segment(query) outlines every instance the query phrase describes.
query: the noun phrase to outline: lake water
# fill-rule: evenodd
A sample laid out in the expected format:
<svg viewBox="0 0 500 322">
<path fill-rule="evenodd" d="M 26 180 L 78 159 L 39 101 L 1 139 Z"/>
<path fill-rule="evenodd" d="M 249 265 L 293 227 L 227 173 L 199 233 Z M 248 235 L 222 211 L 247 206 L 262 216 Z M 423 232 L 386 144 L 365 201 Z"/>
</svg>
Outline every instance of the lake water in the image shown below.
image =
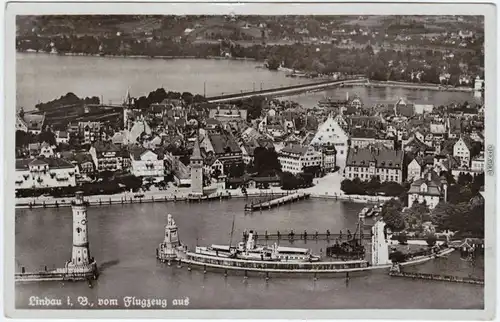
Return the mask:
<svg viewBox="0 0 500 322">
<path fill-rule="evenodd" d="M 101 274 L 91 289 L 86 283 L 58 282 L 35 283 L 16 286 L 16 304 L 18 308 L 28 308 L 29 296 L 43 296 L 66 299 L 68 295 L 74 302 L 78 296 L 84 296 L 95 303 L 101 298 L 117 298 L 123 308 L 122 297 L 135 296 L 139 298 L 190 298 L 189 308 L 238 308 L 329 309 L 366 309 L 370 308 L 399 309 L 419 308 L 424 309 L 483 308 L 484 287 L 473 285 L 391 278 L 384 271 L 356 274 L 347 283 L 343 277 L 321 277 L 315 282 L 312 277 L 272 277 L 267 283 L 263 277 L 251 276 L 246 282 L 242 276 L 229 274 L 225 279 L 222 273 L 208 272 L 205 276 L 201 270 L 188 271 L 186 267 L 180 268 L 159 263 L 155 260 L 155 249 L 162 240 L 164 227 L 168 213 L 172 214 L 177 223 L 181 240 L 191 248 L 197 244 L 204 245 L 213 243 L 228 244 L 234 213 L 235 221 L 234 242 L 240 238 L 244 229 L 254 229 L 260 232 L 293 229 L 297 232 L 329 229 L 333 232 L 348 228 L 354 231 L 357 220 L 357 214 L 364 205 L 328 200 L 313 199 L 261 213 L 245 214 L 243 208 L 246 200 L 234 200 L 201 204 L 170 203 L 140 204 L 120 206 L 92 207 L 88 209 L 90 251 L 97 261 Z M 23 265 L 28 270 L 59 267 L 71 257 L 71 210 L 65 209 L 16 210 L 16 265 L 18 272 Z M 483 276 L 484 269 L 481 263 L 475 265 L 460 259 L 458 254 L 453 254 L 448 258 L 435 260 L 410 268 L 413 270 L 446 274 Z M 294 246 L 311 248 L 315 253 L 326 247 L 326 241 L 309 241 L 306 245 L 301 241 Z"/>
<path fill-rule="evenodd" d="M 208 96 L 271 88 L 290 85 L 307 83 L 314 80 L 287 77 L 285 72 L 257 68 L 261 63 L 250 61 L 201 59 L 178 59 L 172 60 L 137 58 L 116 58 L 77 56 L 65 56 L 29 53 L 17 53 L 16 66 L 16 107 L 22 107 L 26 110 L 34 109 L 36 103 L 49 101 L 71 92 L 80 97 L 91 96 L 102 97 L 104 103 L 122 103 L 129 88 L 132 96 L 140 97 L 162 86 L 167 90 L 183 92 L 187 91 L 197 95 L 205 92 Z M 351 88 L 339 88 L 311 94 L 294 96 L 290 98 L 310 108 L 326 96 L 344 100 L 347 91 L 351 95 L 359 95 L 365 104 L 370 105 L 382 101 L 395 100 L 400 97 L 405 97 L 410 100 L 425 101 L 438 105 L 445 104 L 454 101 L 474 101 L 472 93 L 427 91 L 396 88 L 367 88 L 358 86 Z"/>
</svg>

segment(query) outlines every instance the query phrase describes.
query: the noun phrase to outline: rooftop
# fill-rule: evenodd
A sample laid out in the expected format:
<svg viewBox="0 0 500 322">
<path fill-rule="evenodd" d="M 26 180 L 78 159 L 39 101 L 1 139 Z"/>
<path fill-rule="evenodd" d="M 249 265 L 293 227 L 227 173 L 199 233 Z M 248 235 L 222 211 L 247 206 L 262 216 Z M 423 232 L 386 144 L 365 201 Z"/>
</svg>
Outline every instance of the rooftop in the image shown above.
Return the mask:
<svg viewBox="0 0 500 322">
<path fill-rule="evenodd" d="M 346 165 L 351 166 L 364 166 L 368 167 L 371 162 L 375 162 L 375 167 L 380 168 L 401 168 L 403 164 L 403 151 L 399 150 L 395 150 L 386 148 L 353 148 L 349 149 L 347 158 Z"/>
</svg>

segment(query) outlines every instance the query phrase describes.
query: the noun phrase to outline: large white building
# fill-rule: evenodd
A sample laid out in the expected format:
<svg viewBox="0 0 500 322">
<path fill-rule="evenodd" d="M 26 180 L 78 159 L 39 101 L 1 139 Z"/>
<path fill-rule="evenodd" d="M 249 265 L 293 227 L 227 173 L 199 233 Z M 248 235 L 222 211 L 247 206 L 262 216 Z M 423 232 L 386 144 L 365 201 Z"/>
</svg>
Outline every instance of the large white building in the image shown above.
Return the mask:
<svg viewBox="0 0 500 322">
<path fill-rule="evenodd" d="M 163 181 L 165 173 L 164 161 L 161 155 L 152 151 L 148 149 L 139 148 L 133 150 L 130 152 L 131 166 L 131 173 L 137 177 L 141 177 L 145 180 L 155 181 L 156 182 Z"/>
<path fill-rule="evenodd" d="M 384 148 L 351 148 L 349 150 L 344 173 L 344 177 L 351 180 L 355 178 L 358 178 L 363 181 L 368 181 L 372 179 L 372 177 L 378 176 L 381 182 L 387 181 L 401 183 L 403 182 L 403 160 L 404 154 L 402 150 L 396 150 Z"/>
<path fill-rule="evenodd" d="M 462 167 L 470 167 L 471 161 L 471 157 L 470 159 L 472 146 L 469 139 L 463 136 L 461 136 L 458 141 L 454 144 L 453 149 L 453 156 L 458 159 L 460 160 L 461 166 Z"/>
<path fill-rule="evenodd" d="M 318 130 L 313 139 L 311 140 L 310 145 L 315 146 L 334 146 L 336 152 L 336 164 L 340 167 L 340 171 L 344 169 L 347 156 L 349 137 L 348 135 L 341 125 L 342 122 L 346 123 L 340 116 L 336 118 L 329 116 L 318 128 Z"/>
<path fill-rule="evenodd" d="M 289 145 L 280 150 L 278 154 L 278 159 L 281 165 L 282 172 L 289 172 L 295 174 L 302 173 L 305 167 L 318 166 L 322 166 L 322 153 L 316 150 L 311 146 L 293 145 Z"/>
<path fill-rule="evenodd" d="M 16 159 L 16 172 L 15 189 L 36 189 L 47 188 L 68 187 L 72 187 L 76 186 L 76 178 L 79 173 L 78 167 L 63 159 L 57 158 L 40 158 L 36 159 Z"/>
</svg>

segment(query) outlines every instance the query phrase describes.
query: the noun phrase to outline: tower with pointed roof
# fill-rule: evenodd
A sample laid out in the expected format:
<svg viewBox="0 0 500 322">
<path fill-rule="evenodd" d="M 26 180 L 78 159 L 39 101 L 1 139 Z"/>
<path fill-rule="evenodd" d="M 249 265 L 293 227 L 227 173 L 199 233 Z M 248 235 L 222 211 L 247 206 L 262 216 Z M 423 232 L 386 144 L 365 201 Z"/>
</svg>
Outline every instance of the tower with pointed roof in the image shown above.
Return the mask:
<svg viewBox="0 0 500 322">
<path fill-rule="evenodd" d="M 203 195 L 203 160 L 200 149 L 199 136 L 197 135 L 194 146 L 192 155 L 190 159 L 191 177 L 191 191 L 193 195 Z"/>
</svg>

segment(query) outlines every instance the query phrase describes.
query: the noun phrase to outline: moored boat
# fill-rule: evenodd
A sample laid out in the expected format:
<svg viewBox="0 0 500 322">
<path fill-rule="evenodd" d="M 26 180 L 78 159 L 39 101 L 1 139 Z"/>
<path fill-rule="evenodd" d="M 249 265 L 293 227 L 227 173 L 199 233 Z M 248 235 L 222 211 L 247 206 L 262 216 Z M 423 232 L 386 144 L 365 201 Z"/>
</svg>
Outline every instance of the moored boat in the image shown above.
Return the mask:
<svg viewBox="0 0 500 322">
<path fill-rule="evenodd" d="M 231 258 L 243 260 L 260 261 L 273 261 L 296 262 L 316 262 L 320 260 L 320 256 L 311 254 L 310 250 L 305 248 L 287 247 L 278 246 L 277 243 L 271 246 L 255 244 L 255 240 L 253 231 L 250 231 L 245 242 L 240 242 L 236 247 L 224 245 L 213 245 L 206 247 L 195 247 L 195 253 L 202 255 L 226 258 Z"/>
</svg>

